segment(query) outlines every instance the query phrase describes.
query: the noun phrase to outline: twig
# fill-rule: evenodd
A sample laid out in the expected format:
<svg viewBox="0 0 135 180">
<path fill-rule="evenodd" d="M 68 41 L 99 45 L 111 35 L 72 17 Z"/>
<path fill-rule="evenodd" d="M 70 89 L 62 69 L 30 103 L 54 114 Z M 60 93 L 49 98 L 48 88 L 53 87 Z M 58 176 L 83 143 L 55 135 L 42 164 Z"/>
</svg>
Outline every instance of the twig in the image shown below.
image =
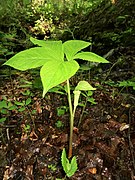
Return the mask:
<svg viewBox="0 0 135 180">
<path fill-rule="evenodd" d="M 86 97 L 85 103 L 83 107 L 82 112 L 80 116 L 79 122 L 78 123 L 78 127 L 79 127 L 82 121 L 83 115 L 84 115 L 84 111 L 85 111 L 88 99 L 88 97 Z"/>
<path fill-rule="evenodd" d="M 7 137 L 8 141 L 10 141 L 9 130 L 9 128 L 6 129 Z"/>
</svg>

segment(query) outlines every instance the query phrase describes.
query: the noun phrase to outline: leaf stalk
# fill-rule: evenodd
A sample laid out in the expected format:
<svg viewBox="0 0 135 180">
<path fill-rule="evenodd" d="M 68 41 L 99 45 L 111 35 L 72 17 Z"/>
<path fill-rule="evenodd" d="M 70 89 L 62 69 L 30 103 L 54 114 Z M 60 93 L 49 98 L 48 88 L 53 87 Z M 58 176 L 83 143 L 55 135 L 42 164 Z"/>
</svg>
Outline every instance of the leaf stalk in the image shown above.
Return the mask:
<svg viewBox="0 0 135 180">
<path fill-rule="evenodd" d="M 67 86 L 68 100 L 69 105 L 70 117 L 70 128 L 69 143 L 69 147 L 68 158 L 71 158 L 72 156 L 72 146 L 73 132 L 74 117 L 74 114 L 72 104 L 71 98 L 70 87 L 69 80 L 67 80 Z"/>
</svg>

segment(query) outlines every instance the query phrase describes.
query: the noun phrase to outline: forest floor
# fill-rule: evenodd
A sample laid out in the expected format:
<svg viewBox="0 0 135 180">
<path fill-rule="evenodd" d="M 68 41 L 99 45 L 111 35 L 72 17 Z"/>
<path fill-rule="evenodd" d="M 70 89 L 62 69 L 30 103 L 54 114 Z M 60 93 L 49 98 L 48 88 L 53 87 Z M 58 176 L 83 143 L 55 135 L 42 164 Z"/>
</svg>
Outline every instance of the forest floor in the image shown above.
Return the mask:
<svg viewBox="0 0 135 180">
<path fill-rule="evenodd" d="M 68 151 L 69 117 L 68 104 L 65 93 L 48 93 L 44 100 L 42 97 L 42 91 L 32 88 L 30 82 L 32 78 L 32 75 L 28 73 L 15 72 L 9 77 L 1 77 L 0 92 L 0 100 L 7 103 L 22 102 L 24 103 L 29 97 L 29 103 L 24 105 L 20 103 L 16 103 L 16 109 L 6 109 L 5 114 L 1 113 L 0 118 L 6 117 L 6 121 L 0 123 L 0 180 L 24 180 L 42 180 L 46 179 L 55 180 L 56 178 L 76 180 L 131 180 L 135 179 L 134 173 L 135 173 L 135 119 L 135 101 L 134 92 L 131 87 L 123 89 L 98 80 L 100 77 L 96 79 L 92 80 L 92 84 L 97 88 L 93 95 L 94 100 L 96 104 L 87 103 L 81 122 L 79 123 L 80 117 L 82 114 L 82 107 L 78 106 L 75 117 L 73 141 L 73 155 L 77 157 L 78 168 L 77 172 L 70 178 L 66 178 L 61 164 L 61 156 L 62 150 L 65 146 L 67 153 Z M 113 72 L 111 70 L 111 78 L 116 80 L 116 75 L 121 73 L 116 67 Z M 85 98 L 83 96 L 80 101 L 85 102 Z M 130 67 L 127 72 L 131 73 Z M 128 55 L 126 61 L 130 60 Z M 85 76 L 89 75 L 85 71 Z"/>
</svg>

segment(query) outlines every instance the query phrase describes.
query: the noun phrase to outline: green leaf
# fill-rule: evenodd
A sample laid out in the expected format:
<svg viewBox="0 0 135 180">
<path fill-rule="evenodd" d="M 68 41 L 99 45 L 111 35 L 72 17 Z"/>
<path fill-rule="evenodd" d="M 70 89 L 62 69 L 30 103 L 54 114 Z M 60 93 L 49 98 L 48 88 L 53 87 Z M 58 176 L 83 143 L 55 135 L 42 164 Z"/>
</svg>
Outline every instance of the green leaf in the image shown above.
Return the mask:
<svg viewBox="0 0 135 180">
<path fill-rule="evenodd" d="M 40 47 L 35 47 L 37 48 L 33 48 L 26 50 L 23 51 L 18 53 L 7 61 L 4 65 L 8 65 L 19 70 L 23 70 L 22 71 L 33 68 L 39 67 L 43 65 L 46 60 L 46 58 L 44 56 L 44 51 L 45 51 L 44 49 Z"/>
<path fill-rule="evenodd" d="M 54 92 L 59 94 L 63 94 L 64 96 L 65 92 L 62 91 L 65 91 L 63 87 L 64 86 L 59 85 L 56 87 L 52 88 L 47 92 Z"/>
<path fill-rule="evenodd" d="M 1 100 L 3 101 L 0 101 L 0 109 L 5 108 L 7 108 L 7 102 L 5 100 Z"/>
<path fill-rule="evenodd" d="M 63 50 L 62 41 L 55 41 L 47 40 L 49 41 L 42 40 L 38 40 L 32 37 L 31 36 L 30 40 L 33 44 L 43 47 L 47 49 L 51 49 L 48 51 L 52 51 L 54 57 L 61 58 L 59 59 L 63 60 L 64 56 Z"/>
<path fill-rule="evenodd" d="M 86 105 L 83 103 L 78 103 L 78 106 L 83 107 Z"/>
<path fill-rule="evenodd" d="M 6 109 L 2 109 L 0 112 L 3 114 L 8 114 L 8 110 Z"/>
<path fill-rule="evenodd" d="M 6 95 L 2 96 L 2 99 L 6 101 L 7 101 L 7 97 L 5 96 Z"/>
<path fill-rule="evenodd" d="M 37 111 L 36 110 L 32 110 L 32 114 L 36 114 Z"/>
<path fill-rule="evenodd" d="M 65 147 L 62 152 L 61 160 L 63 169 L 68 177 L 70 177 L 76 172 L 77 168 L 77 164 L 76 157 L 74 156 L 71 161 L 71 164 L 69 161 L 66 156 L 66 154 Z"/>
<path fill-rule="evenodd" d="M 87 94 L 87 96 L 92 96 L 93 95 L 93 91 L 88 91 Z"/>
<path fill-rule="evenodd" d="M 62 108 L 57 108 L 57 116 L 61 116 L 65 114 L 66 110 Z"/>
<path fill-rule="evenodd" d="M 25 107 L 22 107 L 17 111 L 21 112 L 25 110 Z"/>
<path fill-rule="evenodd" d="M 7 109 L 10 110 L 16 110 L 17 108 L 17 106 L 15 105 L 11 106 Z"/>
<path fill-rule="evenodd" d="M 14 103 L 18 106 L 24 106 L 24 103 L 23 102 L 15 101 Z"/>
<path fill-rule="evenodd" d="M 85 91 L 92 90 L 96 90 L 96 88 L 94 88 L 86 81 L 80 81 L 76 87 L 75 90 Z"/>
<path fill-rule="evenodd" d="M 86 65 L 82 65 L 80 66 L 80 70 L 85 71 L 87 71 L 91 69 L 91 68 L 87 63 Z"/>
<path fill-rule="evenodd" d="M 25 126 L 24 129 L 26 131 L 30 130 L 30 128 L 31 128 L 29 124 Z"/>
<path fill-rule="evenodd" d="M 31 98 L 28 98 L 25 103 L 25 105 L 29 105 L 31 102 Z"/>
<path fill-rule="evenodd" d="M 41 47 L 37 47 L 22 51 L 23 52 L 20 52 L 8 60 L 4 65 L 8 65 L 19 70 L 23 70 L 22 71 L 26 70 L 43 66 L 47 61 L 55 60 L 56 61 L 64 61 L 63 56 L 64 58 L 64 55 L 62 49 L 62 43 L 61 45 L 61 56 L 59 56 L 57 47 L 55 47 L 55 49 Z"/>
<path fill-rule="evenodd" d="M 103 63 L 109 63 L 109 61 L 108 61 L 102 57 L 94 53 L 90 52 L 79 52 L 81 53 L 77 53 L 73 58 L 74 59 L 80 59 L 94 62 Z"/>
<path fill-rule="evenodd" d="M 37 45 L 43 47 L 48 47 L 48 46 L 52 48 L 52 47 L 57 45 L 62 44 L 62 41 L 58 41 L 44 40 L 39 40 L 35 38 L 31 37 L 30 36 L 30 41 L 35 45 Z"/>
<path fill-rule="evenodd" d="M 88 100 L 86 100 L 92 104 L 98 104 L 96 103 L 94 98 L 88 98 Z"/>
<path fill-rule="evenodd" d="M 66 175 L 69 177 L 73 176 L 77 169 L 77 161 L 75 155 L 72 159 L 70 165 L 71 163 L 70 169 L 67 173 Z"/>
<path fill-rule="evenodd" d="M 41 69 L 40 73 L 41 79 L 43 86 L 43 98 L 47 92 L 47 91 L 53 87 L 54 87 L 65 81 L 71 77 L 76 73 L 79 68 L 79 66 L 77 62 L 73 60 L 74 61 L 67 61 L 59 62 L 59 63 L 55 61 L 49 61 L 46 63 L 44 65 Z"/>
<path fill-rule="evenodd" d="M 27 91 L 21 93 L 25 96 L 31 95 L 30 94 L 32 93 L 28 90 L 25 90 Z"/>
<path fill-rule="evenodd" d="M 8 102 L 7 109 L 9 110 L 10 107 L 14 105 L 10 102 Z"/>
<path fill-rule="evenodd" d="M 0 118 L 0 123 L 7 121 L 6 120 L 6 118 Z"/>
<path fill-rule="evenodd" d="M 62 152 L 61 160 L 63 169 L 67 175 L 68 170 L 67 165 L 68 163 L 69 165 L 69 160 L 67 159 L 66 154 L 65 147 Z"/>
<path fill-rule="evenodd" d="M 135 82 L 133 81 L 128 80 L 126 81 L 122 81 L 119 83 L 119 87 L 123 86 L 126 87 L 131 87 L 129 86 L 134 87 L 135 87 Z"/>
<path fill-rule="evenodd" d="M 59 120 L 55 123 L 55 124 L 57 128 L 60 128 L 64 126 L 63 122 Z"/>
<path fill-rule="evenodd" d="M 73 60 L 74 55 L 79 51 L 89 46 L 91 43 L 80 40 L 70 40 L 63 43 L 64 51 L 65 55 L 66 53 L 66 57 L 68 61 Z"/>
</svg>

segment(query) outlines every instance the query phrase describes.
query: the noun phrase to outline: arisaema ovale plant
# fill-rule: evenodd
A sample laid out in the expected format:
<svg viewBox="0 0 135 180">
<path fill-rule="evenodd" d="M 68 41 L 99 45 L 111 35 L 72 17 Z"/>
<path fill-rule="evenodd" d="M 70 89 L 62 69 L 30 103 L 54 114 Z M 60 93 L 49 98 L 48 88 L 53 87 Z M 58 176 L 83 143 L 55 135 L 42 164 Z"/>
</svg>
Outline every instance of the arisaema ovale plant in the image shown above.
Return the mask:
<svg viewBox="0 0 135 180">
<path fill-rule="evenodd" d="M 48 91 L 49 90 L 54 87 L 66 81 L 67 87 L 67 95 L 69 104 L 70 118 L 70 127 L 69 148 L 69 152 L 68 157 L 71 158 L 72 156 L 72 141 L 73 133 L 74 117 L 77 105 L 78 105 L 78 101 L 81 91 L 83 91 L 96 90 L 86 81 L 80 81 L 74 90 L 74 102 L 72 103 L 71 99 L 71 95 L 69 79 L 73 76 L 75 75 L 79 68 L 79 64 L 76 60 L 78 59 L 95 62 L 100 63 L 108 63 L 108 61 L 94 53 L 90 52 L 84 52 L 81 50 L 87 47 L 91 44 L 91 43 L 80 40 L 70 40 L 63 43 L 61 42 L 63 41 L 50 41 L 38 40 L 34 38 L 31 37 L 30 39 L 33 44 L 38 46 L 39 47 L 34 47 L 20 52 L 15 55 L 7 61 L 4 65 L 7 65 L 19 70 L 24 71 L 30 69 L 41 67 L 40 71 L 40 75 L 43 87 L 43 97 L 45 96 Z"/>
</svg>

